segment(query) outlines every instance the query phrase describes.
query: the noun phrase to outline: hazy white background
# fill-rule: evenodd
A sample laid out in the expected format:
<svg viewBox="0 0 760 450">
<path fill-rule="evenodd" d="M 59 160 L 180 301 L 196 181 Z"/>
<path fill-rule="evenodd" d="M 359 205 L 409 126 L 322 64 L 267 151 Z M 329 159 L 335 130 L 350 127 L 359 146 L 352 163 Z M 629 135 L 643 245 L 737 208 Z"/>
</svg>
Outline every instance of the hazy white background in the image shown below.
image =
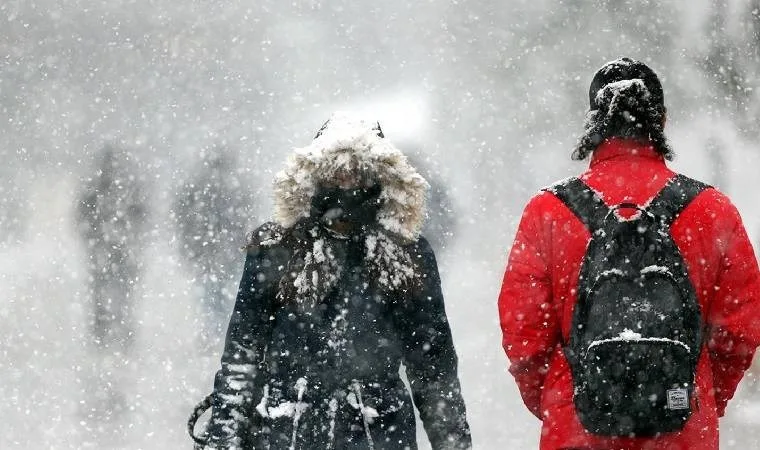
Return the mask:
<svg viewBox="0 0 760 450">
<path fill-rule="evenodd" d="M 219 144 L 240 155 L 246 187 L 255 193 L 250 226 L 269 218 L 271 179 L 292 147 L 305 145 L 334 109 L 370 112 L 380 120 L 387 137 L 418 158 L 448 191 L 454 220 L 446 248 L 439 251 L 447 308 L 460 358 L 460 373 L 476 448 L 537 449 L 540 425 L 522 405 L 501 348 L 496 302 L 508 250 L 525 201 L 541 187 L 585 169 L 586 163 L 570 162 L 570 151 L 581 130 L 591 76 L 604 62 L 625 55 L 646 61 L 661 77 L 669 110 L 667 131 L 677 155 L 671 167 L 718 186 L 736 202 L 754 243 L 760 242 L 758 97 L 760 0 L 625 1 L 621 0 L 346 1 L 138 0 L 3 0 L 0 4 L 0 254 L 0 448 L 56 448 L 190 448 L 184 425 L 192 406 L 210 390 L 220 351 L 201 352 L 196 337 L 202 312 L 187 272 L 182 268 L 169 211 L 176 190 L 203 148 Z M 83 246 L 73 229 L 75 195 L 92 169 L 93 156 L 107 142 L 127 148 L 141 161 L 140 180 L 151 186 L 151 233 L 138 286 L 136 346 L 132 355 L 104 370 L 88 345 L 90 304 Z M 744 380 L 721 425 L 722 448 L 760 448 L 760 394 L 752 376 Z M 95 384 L 118 383 L 131 408 L 117 419 L 104 420 L 87 408 Z"/>
</svg>

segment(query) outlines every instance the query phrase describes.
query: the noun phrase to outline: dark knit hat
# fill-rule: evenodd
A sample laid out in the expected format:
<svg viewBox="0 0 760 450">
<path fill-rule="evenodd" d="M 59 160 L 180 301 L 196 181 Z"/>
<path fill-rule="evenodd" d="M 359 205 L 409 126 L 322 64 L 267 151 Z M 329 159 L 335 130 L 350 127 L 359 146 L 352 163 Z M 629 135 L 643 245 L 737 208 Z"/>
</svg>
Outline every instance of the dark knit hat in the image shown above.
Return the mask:
<svg viewBox="0 0 760 450">
<path fill-rule="evenodd" d="M 664 121 L 666 110 L 662 85 L 653 70 L 643 63 L 629 58 L 621 58 L 606 64 L 595 73 L 589 89 L 589 102 L 590 108 L 586 116 L 583 133 L 574 149 L 572 157 L 577 160 L 583 160 L 590 154 L 606 139 L 614 137 L 639 139 L 651 142 L 657 151 L 670 160 L 673 154 L 664 134 Z"/>
<path fill-rule="evenodd" d="M 664 96 L 662 86 L 659 79 L 653 70 L 643 63 L 629 58 L 625 57 L 607 63 L 595 73 L 589 89 L 589 96 L 590 110 L 595 110 L 599 108 L 596 98 L 599 92 L 608 84 L 627 80 L 641 79 L 649 92 L 651 104 L 655 105 L 659 104 L 664 106 Z"/>
</svg>

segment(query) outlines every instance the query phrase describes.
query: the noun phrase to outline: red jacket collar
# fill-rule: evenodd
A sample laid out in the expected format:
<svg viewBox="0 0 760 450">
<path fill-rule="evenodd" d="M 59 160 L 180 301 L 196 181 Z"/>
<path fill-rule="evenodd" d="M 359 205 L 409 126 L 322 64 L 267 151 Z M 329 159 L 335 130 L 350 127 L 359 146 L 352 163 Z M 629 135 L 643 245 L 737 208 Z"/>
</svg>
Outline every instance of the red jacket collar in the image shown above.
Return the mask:
<svg viewBox="0 0 760 450">
<path fill-rule="evenodd" d="M 609 138 L 600 144 L 593 152 L 590 165 L 592 167 L 599 163 L 613 159 L 618 160 L 632 160 L 638 158 L 645 158 L 660 161 L 664 163 L 664 156 L 655 150 L 651 142 L 643 142 L 639 140 L 619 138 Z"/>
</svg>

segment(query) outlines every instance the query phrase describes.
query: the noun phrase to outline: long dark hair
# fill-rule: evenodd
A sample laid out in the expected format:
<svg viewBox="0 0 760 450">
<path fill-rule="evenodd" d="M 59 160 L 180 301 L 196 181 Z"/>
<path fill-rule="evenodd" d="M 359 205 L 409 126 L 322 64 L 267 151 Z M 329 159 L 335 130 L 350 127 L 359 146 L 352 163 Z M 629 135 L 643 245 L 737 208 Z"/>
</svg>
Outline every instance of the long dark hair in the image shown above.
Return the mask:
<svg viewBox="0 0 760 450">
<path fill-rule="evenodd" d="M 642 63 L 625 57 L 607 64 L 597 72 L 591 84 L 589 92 L 590 109 L 586 116 L 583 135 L 579 139 L 572 154 L 573 160 L 583 160 L 589 155 L 607 138 L 616 137 L 638 139 L 650 142 L 656 150 L 669 160 L 673 158 L 673 153 L 664 134 L 664 122 L 666 111 L 662 89 L 659 80 L 654 72 Z"/>
</svg>

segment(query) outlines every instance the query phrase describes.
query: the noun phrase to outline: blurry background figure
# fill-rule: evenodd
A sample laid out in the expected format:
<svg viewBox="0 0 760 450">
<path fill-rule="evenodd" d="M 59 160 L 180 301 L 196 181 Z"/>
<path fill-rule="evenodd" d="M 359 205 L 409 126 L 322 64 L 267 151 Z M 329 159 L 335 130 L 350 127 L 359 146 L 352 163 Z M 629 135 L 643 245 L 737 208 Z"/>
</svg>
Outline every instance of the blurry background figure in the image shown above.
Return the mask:
<svg viewBox="0 0 760 450">
<path fill-rule="evenodd" d="M 28 212 L 26 202 L 26 195 L 24 183 L 17 167 L 5 166 L 0 169 L 0 246 L 20 243 L 24 238 L 24 233 L 28 226 Z"/>
<path fill-rule="evenodd" d="M 78 203 L 78 228 L 86 247 L 94 312 L 92 327 L 95 343 L 98 348 L 112 352 L 127 352 L 134 339 L 134 329 L 132 321 L 132 312 L 134 305 L 134 292 L 141 275 L 141 254 L 144 247 L 147 221 L 146 194 L 138 166 L 131 153 L 107 144 L 97 157 L 97 165 L 93 174 L 87 181 Z"/>
<path fill-rule="evenodd" d="M 219 351 L 220 340 L 229 318 L 237 288 L 237 280 L 243 268 L 245 237 L 252 201 L 249 187 L 241 181 L 243 172 L 238 163 L 237 155 L 227 148 L 216 145 L 202 150 L 198 162 L 180 190 L 174 206 L 180 256 L 195 282 L 196 293 L 202 305 L 202 323 L 198 324 L 199 334 L 203 350 Z"/>
<path fill-rule="evenodd" d="M 113 145 L 105 145 L 97 155 L 94 169 L 86 180 L 78 199 L 77 227 L 85 248 L 89 278 L 92 312 L 90 323 L 94 346 L 98 354 L 94 361 L 93 374 L 96 388 L 90 400 L 94 402 L 85 406 L 89 415 L 102 419 L 108 419 L 122 412 L 125 405 L 120 386 L 121 366 L 128 363 L 128 355 L 135 339 L 134 309 L 137 298 L 136 289 L 140 285 L 142 270 L 141 257 L 146 244 L 145 237 L 147 222 L 146 191 L 139 166 L 131 153 Z"/>
<path fill-rule="evenodd" d="M 403 150 L 408 151 L 408 158 L 412 166 L 416 167 L 419 173 L 426 179 L 430 186 L 427 208 L 427 215 L 423 231 L 439 261 L 450 247 L 454 245 L 456 234 L 456 219 L 454 202 L 448 190 L 448 184 L 438 174 L 438 164 L 433 162 L 417 149 L 400 146 Z"/>
</svg>

